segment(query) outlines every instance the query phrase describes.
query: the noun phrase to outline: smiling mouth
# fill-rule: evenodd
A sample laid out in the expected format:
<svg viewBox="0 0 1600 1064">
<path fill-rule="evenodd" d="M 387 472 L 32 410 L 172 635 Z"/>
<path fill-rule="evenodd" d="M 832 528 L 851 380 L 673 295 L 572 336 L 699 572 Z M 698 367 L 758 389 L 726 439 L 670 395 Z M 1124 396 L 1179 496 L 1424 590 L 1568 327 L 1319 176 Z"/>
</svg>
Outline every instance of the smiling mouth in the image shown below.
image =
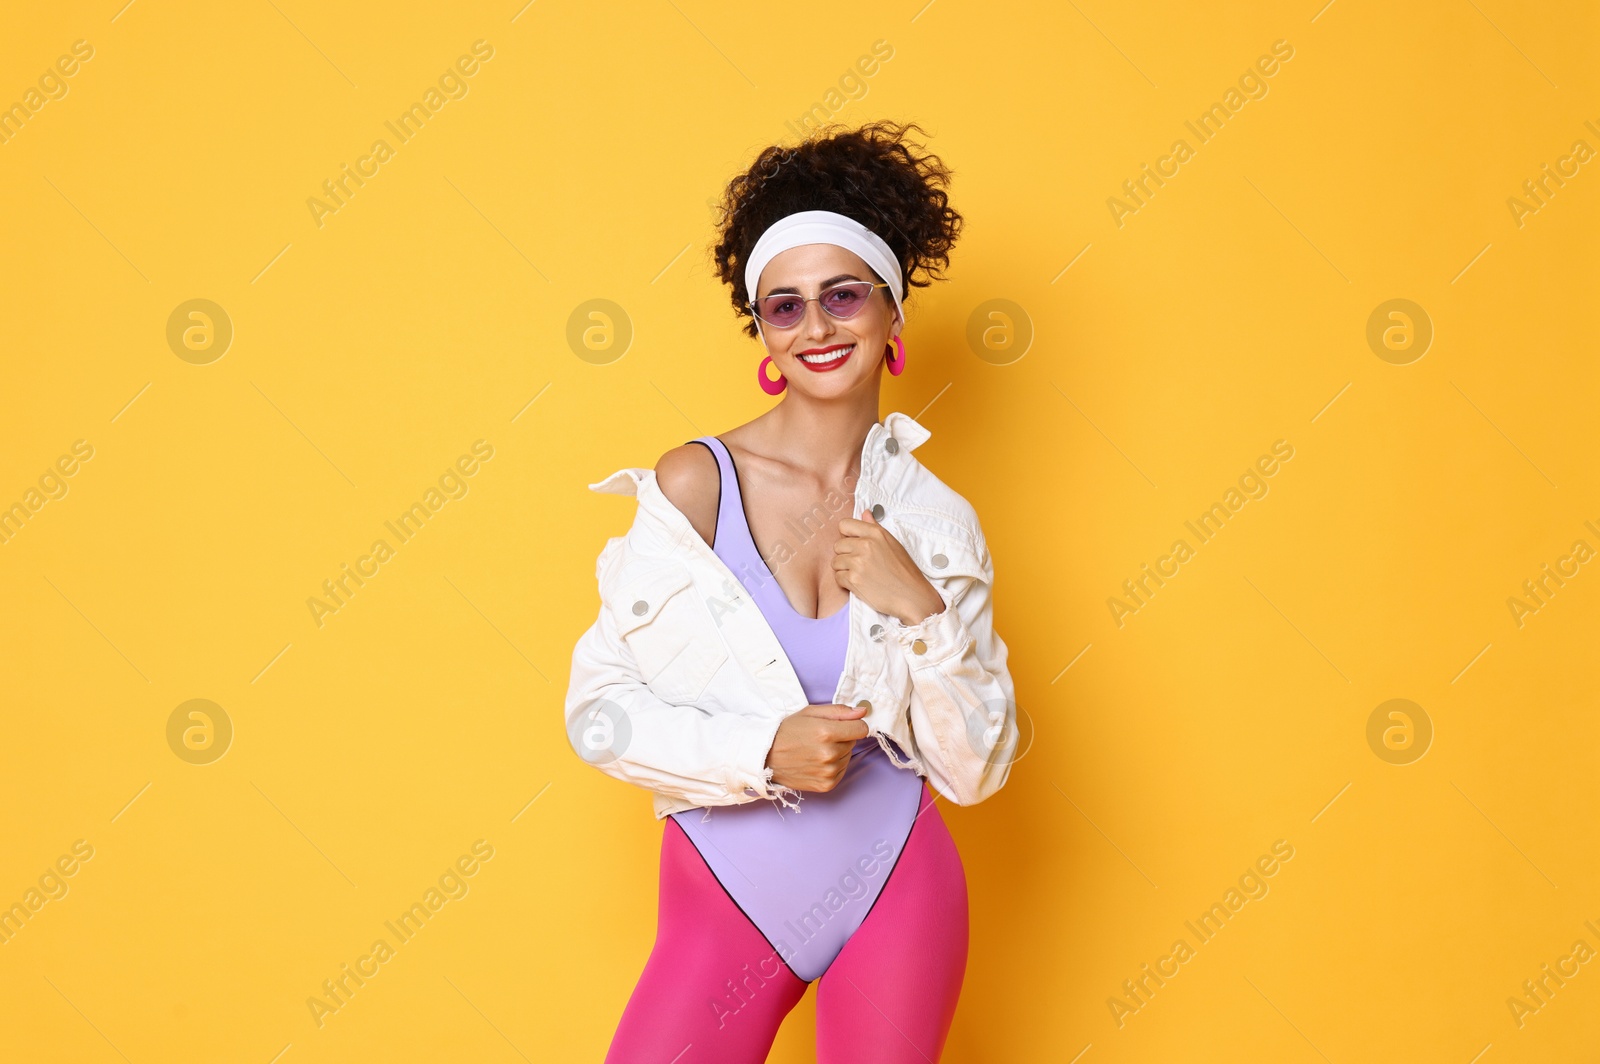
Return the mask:
<svg viewBox="0 0 1600 1064">
<path fill-rule="evenodd" d="M 855 344 L 850 345 L 825 352 L 816 354 L 802 354 L 796 356 L 798 360 L 810 366 L 829 366 L 841 362 L 853 352 Z"/>
</svg>

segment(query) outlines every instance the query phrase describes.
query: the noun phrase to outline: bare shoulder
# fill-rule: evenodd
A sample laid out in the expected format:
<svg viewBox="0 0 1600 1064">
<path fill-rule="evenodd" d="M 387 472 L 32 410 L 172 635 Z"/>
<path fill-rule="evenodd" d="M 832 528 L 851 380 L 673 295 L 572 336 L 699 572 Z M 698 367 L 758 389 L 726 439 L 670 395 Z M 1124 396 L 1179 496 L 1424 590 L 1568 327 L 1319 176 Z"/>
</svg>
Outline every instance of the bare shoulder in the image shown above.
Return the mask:
<svg viewBox="0 0 1600 1064">
<path fill-rule="evenodd" d="M 688 518 L 691 524 L 709 545 L 714 541 L 720 497 L 720 473 L 716 457 L 708 447 L 700 443 L 690 442 L 672 449 L 662 455 L 655 467 L 657 484 L 670 503 Z"/>
</svg>

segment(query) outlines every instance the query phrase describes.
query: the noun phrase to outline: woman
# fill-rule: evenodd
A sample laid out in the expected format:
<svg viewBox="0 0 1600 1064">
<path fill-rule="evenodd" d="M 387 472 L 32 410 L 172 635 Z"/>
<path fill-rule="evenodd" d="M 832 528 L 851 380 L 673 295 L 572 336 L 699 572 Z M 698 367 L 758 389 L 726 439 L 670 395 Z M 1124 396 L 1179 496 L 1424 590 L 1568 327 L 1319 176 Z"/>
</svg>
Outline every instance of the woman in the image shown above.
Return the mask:
<svg viewBox="0 0 1600 1064">
<path fill-rule="evenodd" d="M 658 938 L 609 1048 L 607 1064 L 763 1062 L 783 1019 L 816 978 L 818 1061 L 935 1062 L 943 1049 L 963 977 L 969 941 L 963 865 L 922 774 L 962 805 L 981 800 L 1003 784 L 1015 734 L 1005 646 L 989 625 L 989 558 L 970 506 L 908 454 L 928 433 L 902 414 L 877 422 L 881 369 L 904 370 L 902 287 L 945 265 L 962 221 L 941 191 L 950 171 L 904 143 L 909 127 L 881 123 L 767 151 L 727 188 L 715 261 L 749 333 L 766 347 L 758 382 L 782 400 L 766 414 L 719 436 L 702 436 L 664 454 L 652 478 L 665 503 L 646 497 L 652 477 L 625 469 L 591 489 L 637 491 L 656 519 L 610 544 L 597 569 L 609 605 L 576 652 L 568 719 L 579 754 L 617 777 L 654 788 L 663 825 Z M 729 683 L 775 669 L 780 678 L 733 698 Z M 770 692 L 803 694 L 774 717 L 757 705 Z M 720 593 L 704 586 L 731 573 L 761 615 L 753 617 L 729 579 Z M 625 569 L 612 552 L 632 551 Z"/>
</svg>

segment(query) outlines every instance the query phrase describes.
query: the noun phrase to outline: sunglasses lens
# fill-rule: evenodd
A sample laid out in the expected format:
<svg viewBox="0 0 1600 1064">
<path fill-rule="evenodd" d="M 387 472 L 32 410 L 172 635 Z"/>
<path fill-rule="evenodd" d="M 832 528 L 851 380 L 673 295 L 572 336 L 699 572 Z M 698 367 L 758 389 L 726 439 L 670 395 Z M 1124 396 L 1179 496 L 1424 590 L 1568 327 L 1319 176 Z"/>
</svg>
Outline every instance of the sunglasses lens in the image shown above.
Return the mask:
<svg viewBox="0 0 1600 1064">
<path fill-rule="evenodd" d="M 756 301 L 761 319 L 778 328 L 788 328 L 800 321 L 804 314 L 805 303 L 798 297 L 791 295 L 772 295 Z"/>
<path fill-rule="evenodd" d="M 854 316 L 865 304 L 872 290 L 872 285 L 868 282 L 857 282 L 838 285 L 823 293 L 822 300 L 824 308 L 835 317 L 843 319 Z"/>
</svg>

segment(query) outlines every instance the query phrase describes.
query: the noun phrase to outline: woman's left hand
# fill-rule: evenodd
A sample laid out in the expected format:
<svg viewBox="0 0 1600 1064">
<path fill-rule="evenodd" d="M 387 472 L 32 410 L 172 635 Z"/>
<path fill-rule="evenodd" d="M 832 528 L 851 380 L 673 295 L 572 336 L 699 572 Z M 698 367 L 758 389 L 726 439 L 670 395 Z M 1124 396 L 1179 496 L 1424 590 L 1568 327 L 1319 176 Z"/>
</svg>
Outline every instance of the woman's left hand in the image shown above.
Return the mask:
<svg viewBox="0 0 1600 1064">
<path fill-rule="evenodd" d="M 859 519 L 846 517 L 840 520 L 841 537 L 836 545 L 832 564 L 837 582 L 879 612 L 897 617 L 905 626 L 915 624 L 945 609 L 944 600 L 920 570 L 902 544 L 876 521 L 867 508 Z"/>
</svg>

